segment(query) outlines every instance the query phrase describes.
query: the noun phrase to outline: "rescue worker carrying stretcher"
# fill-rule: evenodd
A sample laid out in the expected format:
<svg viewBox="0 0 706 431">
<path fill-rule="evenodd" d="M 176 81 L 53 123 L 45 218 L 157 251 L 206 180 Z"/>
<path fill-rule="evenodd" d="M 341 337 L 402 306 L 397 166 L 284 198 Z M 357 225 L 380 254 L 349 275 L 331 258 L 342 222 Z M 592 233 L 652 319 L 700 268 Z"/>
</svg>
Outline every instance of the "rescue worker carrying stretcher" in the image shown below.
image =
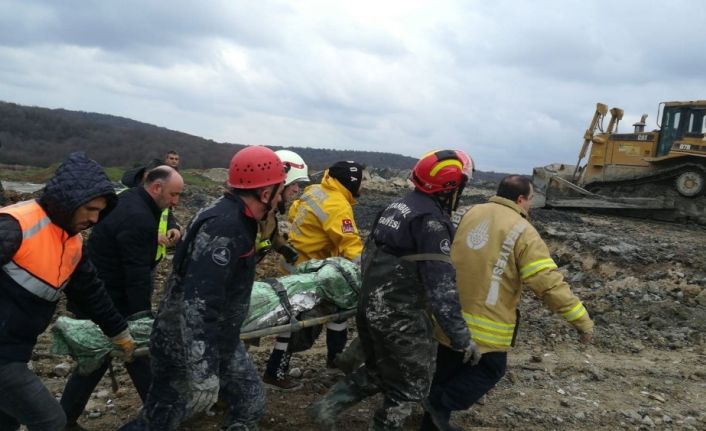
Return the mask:
<svg viewBox="0 0 706 431">
<path fill-rule="evenodd" d="M 363 245 L 355 221 L 352 207 L 361 193 L 363 180 L 364 166 L 352 161 L 340 161 L 335 163 L 325 171 L 321 183 L 308 186 L 301 197 L 293 203 L 289 211 L 289 220 L 291 224 L 289 240 L 298 253 L 297 264 L 312 259 L 322 259 L 337 256 L 359 263 Z M 268 387 L 278 390 L 294 390 L 301 386 L 288 378 L 289 364 L 291 353 L 288 339 L 280 336 L 269 359 L 263 381 Z M 327 367 L 334 368 L 334 358 L 344 350 L 347 340 L 347 321 L 326 323 Z M 321 326 L 311 328 L 308 338 L 313 340 L 318 336 Z"/>
<path fill-rule="evenodd" d="M 421 430 L 461 430 L 449 424 L 451 411 L 468 409 L 497 383 L 506 372 L 507 353 L 514 344 L 519 322 L 518 304 L 523 286 L 527 286 L 552 310 L 557 312 L 578 331 L 582 343 L 590 343 L 594 326 L 583 304 L 571 291 L 550 255 L 548 248 L 528 219 L 528 213 L 533 196 L 533 188 L 528 178 L 512 174 L 501 181 L 496 195 L 487 203 L 472 207 L 462 218 L 451 250 L 451 257 L 457 270 L 458 290 L 464 317 L 472 334 L 472 338 L 483 354 L 479 364 L 466 364 L 440 326 L 435 325 L 435 335 L 439 341 L 436 370 L 429 397 L 423 404 L 426 411 Z"/>
<path fill-rule="evenodd" d="M 0 209 L 0 431 L 14 431 L 23 423 L 29 431 L 60 430 L 65 427 L 66 417 L 59 403 L 28 366 L 37 337 L 46 329 L 52 319 L 62 291 L 86 317 L 97 323 L 103 331 L 124 354 L 124 360 L 131 361 L 135 345 L 124 319 L 117 311 L 90 261 L 84 252 L 81 231 L 88 229 L 113 209 L 117 200 L 111 183 L 99 165 L 81 153 L 72 153 L 57 169 L 54 176 L 48 181 L 39 199 L 26 201 Z"/>
<path fill-rule="evenodd" d="M 277 213 L 284 214 L 286 204 L 291 202 L 301 193 L 300 184 L 311 182 L 308 176 L 308 167 L 302 158 L 297 153 L 287 150 L 279 150 L 275 152 L 283 163 L 286 174 L 285 185 L 281 201 L 277 208 L 272 210 L 265 219 L 260 222 L 257 246 L 258 260 L 262 258 L 268 251 L 273 250 L 282 256 L 288 264 L 294 264 L 299 258 L 297 251 L 289 244 L 287 234 L 279 233 Z M 302 386 L 290 380 L 287 375 L 291 354 L 289 344 L 292 334 L 289 332 L 280 334 L 276 337 L 275 344 L 267 363 L 262 380 L 265 385 L 270 388 L 287 391 L 298 388 Z M 288 306 L 288 298 L 283 298 L 283 306 Z M 286 291 L 282 290 L 277 293 L 286 296 Z"/>
<path fill-rule="evenodd" d="M 374 412 L 371 430 L 401 430 L 415 403 L 421 402 L 427 395 L 433 374 L 436 343 L 433 339 L 431 319 L 435 319 L 450 339 L 452 348 L 461 353 L 465 361 L 478 362 L 480 355 L 463 318 L 456 290 L 455 271 L 449 255 L 454 230 L 449 217 L 472 173 L 472 161 L 463 151 L 444 150 L 427 153 L 418 161 L 411 175 L 415 190 L 389 205 L 379 216 L 366 243 L 362 261 L 362 285 L 357 317 L 359 336 L 365 355 L 365 364 L 333 386 L 323 399 L 311 405 L 308 412 L 323 429 L 334 429 L 337 415 L 369 396 L 382 392 L 384 396 L 383 405 Z"/>
<path fill-rule="evenodd" d="M 192 220 L 174 255 L 173 265 L 151 334 L 150 349 L 152 360 L 152 383 L 140 418 L 124 426 L 122 430 L 143 430 L 164 431 L 175 430 L 187 417 L 208 410 L 220 396 L 226 405 L 223 430 L 255 430 L 265 411 L 265 395 L 258 373 L 240 338 L 240 328 L 248 312 L 255 273 L 255 241 L 259 222 L 280 202 L 285 175 L 282 163 L 273 150 L 260 146 L 250 146 L 237 152 L 230 162 L 228 188 L 222 197 L 198 212 Z"/>
<path fill-rule="evenodd" d="M 279 231 L 277 213 L 284 214 L 288 203 L 292 202 L 300 193 L 302 185 L 310 182 L 308 175 L 308 167 L 304 161 L 297 153 L 287 150 L 279 150 L 275 152 L 282 162 L 286 173 L 285 185 L 282 194 L 282 199 L 275 209 L 270 211 L 266 217 L 259 222 L 259 229 L 257 237 L 256 249 L 258 261 L 271 251 L 277 252 L 290 264 L 295 264 L 300 256 L 288 241 L 288 235 Z"/>
</svg>

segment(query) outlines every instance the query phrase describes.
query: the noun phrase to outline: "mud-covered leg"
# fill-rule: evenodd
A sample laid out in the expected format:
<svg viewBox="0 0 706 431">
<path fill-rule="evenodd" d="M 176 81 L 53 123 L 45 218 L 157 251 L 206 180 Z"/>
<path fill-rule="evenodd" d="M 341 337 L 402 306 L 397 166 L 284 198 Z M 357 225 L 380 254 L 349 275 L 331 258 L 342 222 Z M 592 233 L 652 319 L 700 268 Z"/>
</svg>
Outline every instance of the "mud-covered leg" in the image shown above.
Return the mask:
<svg viewBox="0 0 706 431">
<path fill-rule="evenodd" d="M 224 430 L 246 430 L 250 431 L 257 430 L 257 424 L 265 414 L 266 400 L 264 390 L 256 369 L 250 357 L 246 351 L 242 340 L 236 348 L 233 356 L 221 364 L 221 385 L 220 389 L 222 397 L 226 404 L 227 410 L 224 422 Z"/>
<path fill-rule="evenodd" d="M 351 407 L 367 397 L 379 392 L 379 386 L 375 383 L 375 379 L 371 375 L 367 367 L 363 366 L 350 375 L 339 381 L 332 387 L 322 399 L 314 403 L 307 408 L 307 412 L 311 418 L 315 421 L 321 430 L 331 431 L 336 429 L 335 424 L 337 416 L 347 409 Z"/>
<path fill-rule="evenodd" d="M 378 344 L 382 347 L 377 350 L 377 370 L 380 380 L 380 385 L 385 397 L 383 404 L 375 413 L 373 418 L 372 429 L 377 430 L 402 430 L 405 420 L 409 417 L 415 404 L 419 403 L 427 396 L 431 383 L 435 362 L 436 344 L 431 337 L 429 322 L 422 316 L 406 319 L 399 319 L 393 322 L 384 330 L 377 331 L 376 335 L 382 341 Z"/>
</svg>

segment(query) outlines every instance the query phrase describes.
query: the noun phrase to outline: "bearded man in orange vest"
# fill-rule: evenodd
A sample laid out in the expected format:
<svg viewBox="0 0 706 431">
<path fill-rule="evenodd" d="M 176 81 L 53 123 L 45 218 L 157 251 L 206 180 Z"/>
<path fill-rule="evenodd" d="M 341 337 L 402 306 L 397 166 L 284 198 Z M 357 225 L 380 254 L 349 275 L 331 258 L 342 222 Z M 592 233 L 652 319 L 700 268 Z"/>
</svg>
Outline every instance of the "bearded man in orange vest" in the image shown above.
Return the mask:
<svg viewBox="0 0 706 431">
<path fill-rule="evenodd" d="M 87 317 L 97 323 L 118 349 L 122 350 L 126 361 L 131 361 L 135 346 L 124 319 L 115 308 L 93 266 L 82 251 L 81 231 L 88 229 L 115 206 L 116 198 L 112 185 L 100 166 L 82 153 L 72 153 L 47 183 L 40 198 L 22 202 L 0 209 L 0 431 L 15 430 L 23 423 L 29 431 L 53 431 L 63 429 L 66 421 L 65 415 L 58 402 L 28 366 L 37 337 L 47 328 L 52 319 L 62 291 L 74 302 Z"/>
</svg>

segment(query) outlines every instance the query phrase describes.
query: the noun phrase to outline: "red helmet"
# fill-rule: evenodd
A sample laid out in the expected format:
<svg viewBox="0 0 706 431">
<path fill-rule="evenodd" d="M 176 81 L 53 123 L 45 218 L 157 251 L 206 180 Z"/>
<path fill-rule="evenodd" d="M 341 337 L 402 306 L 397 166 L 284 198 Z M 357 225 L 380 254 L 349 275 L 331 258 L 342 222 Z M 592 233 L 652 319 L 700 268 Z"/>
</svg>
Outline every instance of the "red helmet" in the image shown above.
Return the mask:
<svg viewBox="0 0 706 431">
<path fill-rule="evenodd" d="M 472 177 L 473 165 L 472 159 L 464 152 L 459 150 L 442 150 L 428 153 L 421 157 L 415 166 L 410 176 L 410 179 L 418 190 L 426 194 L 433 194 L 453 190 L 465 185 L 468 180 Z"/>
<path fill-rule="evenodd" d="M 268 148 L 263 146 L 249 146 L 242 149 L 235 154 L 230 161 L 229 170 L 228 185 L 236 189 L 254 189 L 284 182 L 286 177 L 283 164 L 275 152 Z"/>
</svg>

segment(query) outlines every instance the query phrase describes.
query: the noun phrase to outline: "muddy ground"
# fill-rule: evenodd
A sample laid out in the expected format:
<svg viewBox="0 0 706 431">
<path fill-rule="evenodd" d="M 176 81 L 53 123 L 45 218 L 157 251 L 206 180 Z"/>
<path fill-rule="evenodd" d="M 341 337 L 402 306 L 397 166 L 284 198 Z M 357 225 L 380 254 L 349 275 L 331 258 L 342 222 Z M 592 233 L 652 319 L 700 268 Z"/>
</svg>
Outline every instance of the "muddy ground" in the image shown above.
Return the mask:
<svg viewBox="0 0 706 431">
<path fill-rule="evenodd" d="M 596 324 L 594 344 L 581 347 L 572 328 L 548 310 L 528 292 L 521 301 L 522 322 L 517 346 L 509 356 L 508 374 L 477 406 L 454 415 L 454 423 L 468 430 L 493 429 L 647 429 L 706 430 L 706 228 L 696 225 L 681 225 L 612 216 L 533 209 L 532 219 L 549 245 L 554 258 L 580 298 L 584 301 Z M 320 340 L 312 350 L 294 356 L 291 370 L 304 387 L 292 393 L 268 391 L 268 412 L 261 424 L 261 430 L 315 430 L 303 409 L 323 394 L 342 374 L 325 368 L 325 347 Z M 117 366 L 120 389 L 114 394 L 107 376 L 100 384 L 80 422 L 88 430 L 114 430 L 137 414 L 141 404 L 124 370 Z M 57 396 L 62 392 L 68 358 L 48 356 L 49 338 L 45 333 L 37 346 L 32 366 Z M 363 402 L 341 416 L 339 423 L 349 431 L 365 430 L 380 397 Z M 357 209 L 360 227 L 369 226 L 374 214 L 398 192 L 389 190 L 370 193 L 362 199 Z M 216 189 L 190 191 L 178 213 L 185 220 Z M 191 419 L 184 430 L 219 430 L 220 412 Z M 263 345 L 250 351 L 261 372 L 270 350 L 272 340 L 264 340 Z M 418 407 L 406 428 L 417 429 L 422 414 Z M 272 275 L 271 260 L 260 267 L 259 276 Z M 492 191 L 484 190 L 481 195 L 468 197 L 469 202 L 483 201 Z M 168 269 L 166 263 L 160 267 L 160 281 Z"/>
</svg>

